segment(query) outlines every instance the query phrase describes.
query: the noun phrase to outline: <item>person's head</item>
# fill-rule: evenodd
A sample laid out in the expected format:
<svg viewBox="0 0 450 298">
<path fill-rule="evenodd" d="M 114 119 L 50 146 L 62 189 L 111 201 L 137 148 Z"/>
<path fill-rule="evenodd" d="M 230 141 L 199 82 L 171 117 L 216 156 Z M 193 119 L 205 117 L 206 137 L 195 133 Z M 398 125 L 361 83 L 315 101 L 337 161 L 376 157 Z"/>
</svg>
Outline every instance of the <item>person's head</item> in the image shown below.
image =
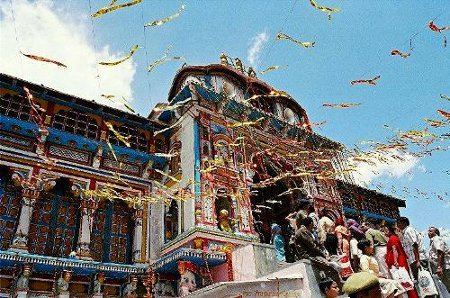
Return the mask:
<svg viewBox="0 0 450 298">
<path fill-rule="evenodd" d="M 305 211 L 309 210 L 309 206 L 311 205 L 309 200 L 303 199 L 299 201 L 298 207 L 300 207 L 297 209 L 302 210 L 307 210 Z"/>
<path fill-rule="evenodd" d="M 315 213 L 315 209 L 313 204 L 310 204 L 308 208 L 308 213 Z"/>
<path fill-rule="evenodd" d="M 280 234 L 282 230 L 280 226 L 277 224 L 273 223 L 271 227 L 271 233 L 274 234 Z"/>
<path fill-rule="evenodd" d="M 370 241 L 366 240 L 367 239 L 363 239 L 358 242 L 357 247 L 362 251 L 364 255 L 372 255 L 373 253 L 373 247 Z"/>
<path fill-rule="evenodd" d="M 428 231 L 428 235 L 430 239 L 434 237 L 435 236 L 440 236 L 440 232 L 437 228 L 433 227 L 429 227 Z"/>
<path fill-rule="evenodd" d="M 367 222 L 363 222 L 360 227 L 361 231 L 365 233 L 368 229 L 372 227 L 371 223 Z"/>
<path fill-rule="evenodd" d="M 396 235 L 396 229 L 394 225 L 390 224 L 385 224 L 382 228 L 382 230 L 385 234 L 387 236 Z"/>
<path fill-rule="evenodd" d="M 406 217 L 399 217 L 397 220 L 397 225 L 400 230 L 402 230 L 409 226 L 410 224 L 410 222 L 408 218 Z"/>
<path fill-rule="evenodd" d="M 307 217 L 303 219 L 301 223 L 304 226 L 310 231 L 312 231 L 314 227 L 313 220 L 311 217 Z"/>
<path fill-rule="evenodd" d="M 344 226 L 345 224 L 344 225 L 344 220 L 340 217 L 336 219 L 335 222 L 336 226 Z"/>
<path fill-rule="evenodd" d="M 376 276 L 370 273 L 366 272 L 359 272 L 353 274 L 348 278 L 343 287 L 343 291 L 348 294 L 350 298 L 381 298 L 382 296 L 379 280 Z"/>
<path fill-rule="evenodd" d="M 337 297 L 339 296 L 339 292 L 340 290 L 337 283 L 330 278 L 328 277 L 326 277 L 319 282 L 319 286 L 320 290 L 325 296 L 327 298 L 332 298 Z"/>
</svg>

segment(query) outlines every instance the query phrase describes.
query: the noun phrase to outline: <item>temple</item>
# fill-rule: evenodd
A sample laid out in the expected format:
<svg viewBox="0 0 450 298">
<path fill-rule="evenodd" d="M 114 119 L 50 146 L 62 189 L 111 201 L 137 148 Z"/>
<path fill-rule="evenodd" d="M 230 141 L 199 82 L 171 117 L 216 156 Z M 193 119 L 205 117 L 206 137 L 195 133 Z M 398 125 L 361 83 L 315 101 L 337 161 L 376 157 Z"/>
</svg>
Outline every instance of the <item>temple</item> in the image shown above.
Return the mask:
<svg viewBox="0 0 450 298">
<path fill-rule="evenodd" d="M 220 64 L 182 67 L 176 74 L 166 102 L 157 104 L 147 118 L 70 95 L 2 73 L 0 83 L 0 255 L 1 297 L 122 297 L 183 296 L 204 297 L 220 291 L 237 291 L 235 297 L 247 297 L 230 285 L 241 285 L 251 289 L 254 282 L 277 271 L 273 246 L 269 244 L 272 222 L 287 230 L 286 216 L 298 207 L 300 200 L 312 200 L 316 211 L 325 208 L 338 217 L 393 221 L 399 214 L 399 207 L 405 207 L 405 201 L 356 185 L 348 169 L 343 145 L 317 134 L 312 130 L 306 111 L 286 92 L 277 90 L 259 79 L 251 68 L 245 69 L 239 60 L 231 61 L 222 55 Z M 289 289 L 297 287 L 308 297 L 312 296 L 312 277 L 317 276 L 304 264 L 294 264 L 303 274 L 298 280 L 283 280 L 280 286 Z M 178 197 L 171 195 L 160 201 L 128 200 L 162 195 L 176 189 Z M 95 195 L 109 189 L 114 190 L 114 198 Z M 31 102 L 24 87 L 30 92 L 35 102 Z M 44 120 L 36 124 L 36 115 Z"/>
</svg>

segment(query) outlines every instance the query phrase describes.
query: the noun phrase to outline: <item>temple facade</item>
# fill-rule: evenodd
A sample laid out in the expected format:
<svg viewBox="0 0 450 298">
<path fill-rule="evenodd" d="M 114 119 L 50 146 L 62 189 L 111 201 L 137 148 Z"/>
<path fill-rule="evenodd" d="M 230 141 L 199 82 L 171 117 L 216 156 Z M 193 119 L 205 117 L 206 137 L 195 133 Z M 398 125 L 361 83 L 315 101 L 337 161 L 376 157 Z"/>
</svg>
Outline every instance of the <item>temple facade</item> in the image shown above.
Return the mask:
<svg viewBox="0 0 450 298">
<path fill-rule="evenodd" d="M 179 70 L 169 91 L 168 102 L 158 104 L 146 118 L 69 95 L 7 75 L 0 75 L 0 199 L 0 232 L 1 297 L 99 297 L 184 296 L 213 284 L 248 280 L 269 272 L 270 263 L 275 262 L 270 231 L 271 224 L 277 223 L 286 231 L 288 214 L 297 209 L 300 202 L 310 199 L 316 211 L 326 208 L 335 217 L 395 220 L 405 202 L 355 185 L 347 166 L 343 145 L 313 132 L 306 111 L 286 92 L 277 90 L 259 79 L 251 68 L 245 70 L 239 60 L 231 61 L 223 55 L 220 63 L 204 66 L 185 66 Z M 105 189 L 114 190 L 114 198 L 96 195 Z M 164 200 L 152 202 L 134 199 L 165 196 Z M 29 91 L 33 98 L 32 103 L 24 87 Z M 166 195 L 171 190 L 176 190 L 176 195 Z M 253 273 L 246 272 L 248 266 L 252 267 Z M 38 115 L 43 122 L 35 123 Z"/>
</svg>

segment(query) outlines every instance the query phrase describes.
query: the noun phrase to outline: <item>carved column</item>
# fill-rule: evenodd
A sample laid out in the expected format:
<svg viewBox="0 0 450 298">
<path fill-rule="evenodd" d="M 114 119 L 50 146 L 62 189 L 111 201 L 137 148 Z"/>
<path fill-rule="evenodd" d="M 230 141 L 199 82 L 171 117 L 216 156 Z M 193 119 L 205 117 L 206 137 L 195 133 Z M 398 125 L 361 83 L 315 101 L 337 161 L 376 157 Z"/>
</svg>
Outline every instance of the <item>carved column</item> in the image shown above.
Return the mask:
<svg viewBox="0 0 450 298">
<path fill-rule="evenodd" d="M 77 257 L 81 259 L 92 260 L 90 253 L 90 249 L 91 235 L 93 220 L 93 215 L 95 211 L 98 206 L 98 202 L 96 198 L 90 197 L 86 197 L 81 193 L 81 189 L 76 184 L 72 189 L 75 195 L 80 195 L 81 199 L 80 209 L 81 217 L 81 221 L 79 229 L 77 248 Z"/>
<path fill-rule="evenodd" d="M 33 208 L 36 201 L 39 197 L 41 193 L 41 188 L 35 184 L 27 183 L 28 184 L 22 183 L 21 177 L 14 177 L 14 175 L 20 175 L 18 174 L 13 174 L 13 179 L 20 182 L 23 188 L 22 191 L 22 206 L 17 229 L 11 245 L 10 250 L 28 252 L 28 245 L 27 247 L 31 215 L 32 217 Z"/>
<path fill-rule="evenodd" d="M 142 244 L 143 216 L 143 210 L 142 205 L 135 210 L 133 218 L 134 220 L 134 228 L 133 249 L 133 261 L 134 263 L 141 262 L 141 257 L 142 255 L 141 250 Z"/>
</svg>

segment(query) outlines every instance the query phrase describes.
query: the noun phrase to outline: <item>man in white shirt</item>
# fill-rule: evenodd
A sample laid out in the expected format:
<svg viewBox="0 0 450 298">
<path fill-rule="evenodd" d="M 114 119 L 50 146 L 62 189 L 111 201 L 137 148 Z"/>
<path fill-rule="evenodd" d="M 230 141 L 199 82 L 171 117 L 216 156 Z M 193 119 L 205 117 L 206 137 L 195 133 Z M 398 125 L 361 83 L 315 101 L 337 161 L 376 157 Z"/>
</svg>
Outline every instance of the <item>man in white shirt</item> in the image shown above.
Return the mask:
<svg viewBox="0 0 450 298">
<path fill-rule="evenodd" d="M 433 274 L 437 274 L 445 286 L 450 292 L 450 251 L 447 245 L 440 235 L 440 231 L 434 227 L 430 227 L 428 230 L 428 235 L 430 239 L 430 246 L 428 255 L 431 269 Z"/>
<path fill-rule="evenodd" d="M 426 258 L 424 254 L 422 243 L 422 237 L 418 231 L 412 227 L 410 225 L 409 219 L 405 217 L 400 217 L 397 221 L 397 226 L 400 231 L 400 239 L 403 247 L 408 258 L 408 262 L 413 276 L 415 280 L 417 280 L 419 267 L 420 267 L 420 260 Z"/>
</svg>

